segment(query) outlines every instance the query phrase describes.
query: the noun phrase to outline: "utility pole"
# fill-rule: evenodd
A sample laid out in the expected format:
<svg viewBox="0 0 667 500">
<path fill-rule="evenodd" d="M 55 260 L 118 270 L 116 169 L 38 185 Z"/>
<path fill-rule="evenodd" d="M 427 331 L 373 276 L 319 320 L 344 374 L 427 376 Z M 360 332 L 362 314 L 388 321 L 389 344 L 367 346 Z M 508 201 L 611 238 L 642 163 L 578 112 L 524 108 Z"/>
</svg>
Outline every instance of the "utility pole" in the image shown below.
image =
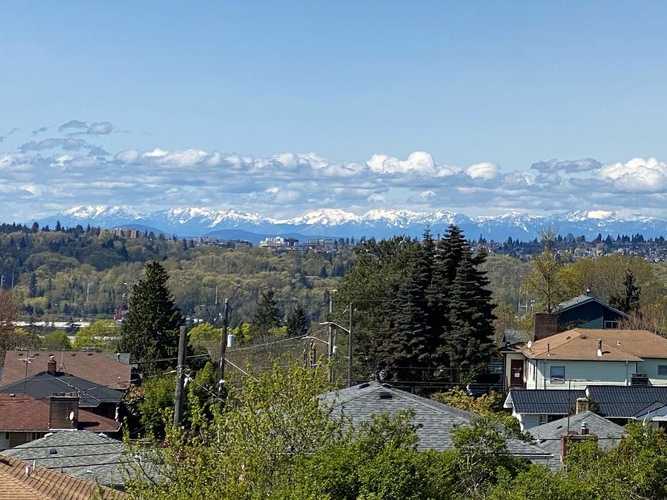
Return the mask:
<svg viewBox="0 0 667 500">
<path fill-rule="evenodd" d="M 334 378 L 333 355 L 334 351 L 333 325 L 334 324 L 330 323 L 333 312 L 333 296 L 332 292 L 329 292 L 329 312 L 327 320 L 328 324 L 328 361 L 329 365 L 328 369 L 329 373 L 328 379 L 329 383 L 334 383 Z"/>
<path fill-rule="evenodd" d="M 184 393 L 184 369 L 186 345 L 186 326 L 182 325 L 179 330 L 178 358 L 176 387 L 175 392 L 175 408 L 173 422 L 175 426 L 179 426 L 182 420 Z"/>
<path fill-rule="evenodd" d="M 218 391 L 219 395 L 222 392 L 224 376 L 226 351 L 228 339 L 228 329 L 229 309 L 229 305 L 227 297 L 224 301 L 223 324 L 222 335 L 220 347 L 220 357 L 218 365 Z"/>
<path fill-rule="evenodd" d="M 352 356 L 353 352 L 352 348 L 353 336 L 353 303 L 349 303 L 349 318 L 348 341 L 348 358 L 347 363 L 348 365 L 347 387 L 352 387 Z"/>
</svg>

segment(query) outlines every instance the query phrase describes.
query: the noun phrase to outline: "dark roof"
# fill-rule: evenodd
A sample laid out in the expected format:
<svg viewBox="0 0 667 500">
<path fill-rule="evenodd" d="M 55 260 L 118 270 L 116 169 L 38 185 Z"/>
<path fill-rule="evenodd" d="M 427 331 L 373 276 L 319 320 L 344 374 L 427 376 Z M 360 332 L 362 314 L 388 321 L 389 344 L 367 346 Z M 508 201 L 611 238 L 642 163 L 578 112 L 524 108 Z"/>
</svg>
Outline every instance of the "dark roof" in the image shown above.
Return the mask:
<svg viewBox="0 0 667 500">
<path fill-rule="evenodd" d="M 616 446 L 619 443 L 625 432 L 622 427 L 590 411 L 586 411 L 581 413 L 560 419 L 541 425 L 529 429 L 528 432 L 535 438 L 538 445 L 542 448 L 547 450 L 557 457 L 560 456 L 561 437 L 571 432 L 579 433 L 584 423 L 588 429 L 590 434 L 597 436 L 599 447 L 603 449 L 609 449 Z"/>
<path fill-rule="evenodd" d="M 589 385 L 586 389 L 586 394 L 596 405 L 597 413 L 610 418 L 633 418 L 667 404 L 667 386 L 626 386 L 604 385 Z"/>
<path fill-rule="evenodd" d="M 49 418 L 50 404 L 48 399 L 36 399 L 25 394 L 13 396 L 6 394 L 0 394 L 0 432 L 50 432 Z M 111 418 L 105 417 L 83 409 L 78 410 L 77 428 L 100 432 L 114 433 L 120 431 L 120 423 Z"/>
<path fill-rule="evenodd" d="M 41 373 L 27 379 L 0 387 L 0 393 L 27 394 L 36 399 L 44 399 L 54 394 L 71 393 L 78 393 L 80 400 L 79 407 L 97 407 L 103 403 L 120 403 L 124 391 L 111 389 L 88 380 L 70 375 L 51 375 L 47 373 Z"/>
<path fill-rule="evenodd" d="M 100 385 L 120 390 L 129 388 L 131 377 L 131 366 L 129 362 L 129 356 L 125 353 L 114 353 L 79 351 L 6 351 L 4 358 L 4 366 L 0 374 L 0 386 L 7 385 L 24 379 L 26 372 L 26 358 L 30 358 L 30 363 L 27 364 L 28 376 L 36 375 L 47 371 L 47 364 L 50 356 L 54 356 L 58 371 L 92 381 Z"/>
<path fill-rule="evenodd" d="M 590 295 L 583 294 L 558 304 L 558 306 L 555 312 L 559 313 L 574 307 L 579 306 L 591 302 L 595 302 L 608 309 L 613 311 L 618 314 L 624 317 L 628 317 L 627 314 L 605 303 L 598 298 Z"/>
<path fill-rule="evenodd" d="M 34 467 L 32 463 L 27 463 L 12 457 L 2 456 L 0 460 L 0 499 L 22 500 L 81 500 L 98 499 L 105 500 L 127 498 L 124 493 L 99 486 L 93 481 L 78 479 L 66 474 L 40 467 Z"/>
<path fill-rule="evenodd" d="M 574 410 L 577 398 L 586 397 L 585 390 L 555 390 L 533 389 L 511 389 L 504 404 L 505 408 L 513 408 L 516 413 L 529 414 L 566 415 Z"/>
<path fill-rule="evenodd" d="M 331 406 L 333 416 L 349 418 L 355 424 L 370 420 L 372 416 L 384 413 L 393 414 L 402 411 L 410 410 L 414 413 L 413 422 L 417 427 L 417 434 L 419 439 L 418 448 L 423 449 L 445 450 L 452 447 L 451 434 L 455 427 L 472 423 L 474 414 L 425 398 L 414 395 L 387 385 L 376 382 L 371 382 L 320 395 L 321 402 Z M 532 444 L 515 439 L 509 439 L 507 445 L 509 450 L 513 455 L 538 460 L 548 460 L 549 454 Z"/>
<path fill-rule="evenodd" d="M 125 482 L 128 473 L 132 471 L 130 456 L 125 454 L 125 446 L 123 442 L 92 432 L 81 430 L 53 432 L 40 439 L 23 444 L 11 449 L 5 450 L 2 454 L 23 460 L 41 467 L 60 471 L 77 478 L 91 480 L 106 486 L 122 486 Z"/>
</svg>

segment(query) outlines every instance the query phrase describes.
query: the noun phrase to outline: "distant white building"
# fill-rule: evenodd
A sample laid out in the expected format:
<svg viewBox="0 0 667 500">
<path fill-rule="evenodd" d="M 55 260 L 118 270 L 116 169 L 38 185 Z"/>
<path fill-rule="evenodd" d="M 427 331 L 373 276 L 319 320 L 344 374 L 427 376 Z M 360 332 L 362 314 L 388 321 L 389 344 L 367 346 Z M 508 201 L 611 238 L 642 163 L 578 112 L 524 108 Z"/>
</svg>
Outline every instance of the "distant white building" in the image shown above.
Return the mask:
<svg viewBox="0 0 667 500">
<path fill-rule="evenodd" d="M 272 237 L 268 237 L 263 240 L 259 242 L 259 247 L 266 248 L 294 248 L 298 247 L 299 240 L 292 238 L 287 238 L 280 236 L 276 236 Z"/>
</svg>

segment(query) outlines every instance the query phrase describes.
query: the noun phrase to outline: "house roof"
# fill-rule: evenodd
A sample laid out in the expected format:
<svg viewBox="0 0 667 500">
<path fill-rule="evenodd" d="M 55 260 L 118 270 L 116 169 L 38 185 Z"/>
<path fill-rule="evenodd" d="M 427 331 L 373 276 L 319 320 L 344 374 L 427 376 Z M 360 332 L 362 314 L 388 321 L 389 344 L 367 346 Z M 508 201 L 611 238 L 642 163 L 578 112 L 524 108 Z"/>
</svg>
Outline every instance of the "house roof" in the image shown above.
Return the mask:
<svg viewBox="0 0 667 500">
<path fill-rule="evenodd" d="M 516 413 L 527 414 L 566 415 L 570 413 L 574 410 L 577 398 L 586 397 L 585 390 L 554 390 L 532 389 L 511 389 L 504 404 L 505 408 L 513 409 Z"/>
<path fill-rule="evenodd" d="M 619 443 L 625 432 L 622 426 L 616 424 L 603 417 L 600 416 L 591 411 L 587 411 L 531 428 L 527 431 L 535 438 L 538 445 L 552 453 L 555 457 L 560 455 L 561 437 L 571 432 L 580 432 L 583 424 L 585 423 L 591 435 L 597 436 L 599 448 L 608 449 L 615 447 Z"/>
<path fill-rule="evenodd" d="M 474 414 L 425 398 L 414 395 L 387 385 L 376 382 L 369 382 L 348 388 L 327 393 L 320 396 L 322 402 L 331 406 L 334 416 L 350 418 L 354 425 L 370 420 L 372 416 L 384 413 L 392 414 L 408 410 L 414 413 L 413 422 L 417 427 L 416 431 L 419 439 L 418 448 L 423 449 L 445 450 L 452 448 L 452 432 L 455 427 L 468 424 L 473 420 Z M 548 459 L 550 455 L 540 448 L 528 443 L 515 439 L 509 439 L 507 445 L 511 454 L 535 460 Z"/>
<path fill-rule="evenodd" d="M 35 375 L 47 371 L 47 364 L 50 356 L 55 356 L 58 371 L 85 379 L 107 387 L 122 390 L 129 388 L 131 377 L 131 366 L 128 362 L 130 357 L 123 353 L 116 354 L 112 353 L 77 351 L 6 351 L 4 359 L 4 366 L 0 374 L 0 386 L 7 385 L 24 379 L 26 375 L 26 358 L 30 358 L 31 362 L 27 364 L 28 376 Z"/>
<path fill-rule="evenodd" d="M 582 294 L 563 302 L 559 303 L 556 312 L 558 313 L 563 312 L 572 308 L 591 302 L 595 302 L 610 310 L 611 310 L 623 317 L 628 317 L 627 314 L 605 303 L 596 297 L 590 295 Z"/>
<path fill-rule="evenodd" d="M 40 467 L 34 467 L 30 464 L 18 459 L 0 455 L 0 499 L 13 500 L 80 500 L 99 499 L 106 500 L 126 498 L 124 493 L 99 486 L 93 481 L 78 479 L 62 473 Z"/>
<path fill-rule="evenodd" d="M 0 432 L 47 432 L 51 430 L 49 426 L 49 416 L 50 404 L 47 399 L 36 399 L 27 395 L 18 395 L 0 394 Z M 121 424 L 114 420 L 83 409 L 79 409 L 77 427 L 97 432 L 119 432 Z"/>
<path fill-rule="evenodd" d="M 609 418 L 637 418 L 645 416 L 650 412 L 654 412 L 663 406 L 667 404 L 667 386 L 625 386 L 603 385 L 589 385 L 586 389 L 586 394 L 597 406 L 598 413 Z"/>
<path fill-rule="evenodd" d="M 51 375 L 47 373 L 41 373 L 0 388 L 0 393 L 26 394 L 36 399 L 45 399 L 51 395 L 66 392 L 76 393 L 80 396 L 79 407 L 96 407 L 104 403 L 119 403 L 123 395 L 123 391 L 109 388 L 79 377 L 68 375 Z"/>
<path fill-rule="evenodd" d="M 106 486 L 122 487 L 128 475 L 132 470 L 130 457 L 125 455 L 125 445 L 120 441 L 93 432 L 82 430 L 53 432 L 40 439 L 26 443 L 2 452 L 2 454 L 27 461 L 43 468 L 57 470 L 79 479 L 91 480 Z"/>
<path fill-rule="evenodd" d="M 575 328 L 523 345 L 520 350 L 527 358 L 536 359 L 572 360 L 605 361 L 621 361 L 638 362 L 646 358 L 667 359 L 667 339 L 646 330 L 596 329 L 589 329 Z M 598 348 L 600 340 L 602 344 L 602 355 L 598 357 Z"/>
</svg>

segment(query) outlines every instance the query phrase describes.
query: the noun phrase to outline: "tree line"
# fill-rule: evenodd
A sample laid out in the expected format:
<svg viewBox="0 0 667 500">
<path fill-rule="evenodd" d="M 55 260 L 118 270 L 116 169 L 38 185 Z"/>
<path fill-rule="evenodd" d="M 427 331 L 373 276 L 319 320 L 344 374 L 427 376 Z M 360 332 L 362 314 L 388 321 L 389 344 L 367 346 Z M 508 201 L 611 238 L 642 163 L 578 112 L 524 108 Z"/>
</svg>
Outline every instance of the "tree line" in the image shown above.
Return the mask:
<svg viewBox="0 0 667 500">
<path fill-rule="evenodd" d="M 354 306 L 356 319 L 354 343 L 355 371 L 360 377 L 379 376 L 386 379 L 423 381 L 439 380 L 457 383 L 470 382 L 483 372 L 494 350 L 493 305 L 487 277 L 483 268 L 486 258 L 485 251 L 474 252 L 458 227 L 451 225 L 445 235 L 435 241 L 427 230 L 421 241 L 405 237 L 379 241 L 371 240 L 356 248 L 356 265 L 343 279 L 336 297 L 339 312 L 350 303 Z"/>
</svg>

